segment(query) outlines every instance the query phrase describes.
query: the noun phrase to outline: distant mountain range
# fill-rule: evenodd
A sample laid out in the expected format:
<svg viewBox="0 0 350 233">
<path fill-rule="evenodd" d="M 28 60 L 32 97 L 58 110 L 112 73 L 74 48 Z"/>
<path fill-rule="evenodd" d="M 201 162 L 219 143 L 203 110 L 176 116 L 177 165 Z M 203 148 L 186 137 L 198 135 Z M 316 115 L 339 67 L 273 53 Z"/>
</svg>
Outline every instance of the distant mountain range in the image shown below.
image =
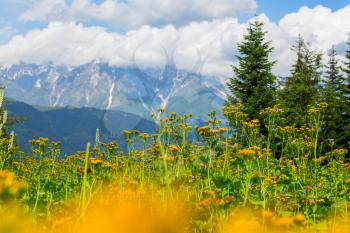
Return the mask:
<svg viewBox="0 0 350 233">
<path fill-rule="evenodd" d="M 5 108 L 7 109 L 10 117 L 23 116 L 27 119 L 22 123 L 16 124 L 10 128 L 15 131 L 17 142 L 22 150 L 26 151 L 30 151 L 30 145 L 27 141 L 41 137 L 46 137 L 53 141 L 62 141 L 62 154 L 68 154 L 73 153 L 79 150 L 85 150 L 85 145 L 89 142 L 94 143 L 95 139 L 96 129 L 98 128 L 100 132 L 100 140 L 104 142 L 115 141 L 119 143 L 121 150 L 125 150 L 125 141 L 122 130 L 131 130 L 135 129 L 143 132 L 154 133 L 157 127 L 155 123 L 133 114 L 123 112 L 114 110 L 101 110 L 93 108 L 63 108 L 40 110 L 25 103 L 10 100 L 6 100 Z"/>
<path fill-rule="evenodd" d="M 136 129 L 147 132 L 151 132 L 157 127 L 150 115 L 160 107 L 166 108 L 166 114 L 174 111 L 181 114 L 190 113 L 194 114 L 193 124 L 202 124 L 209 112 L 215 110 L 220 114 L 227 93 L 225 79 L 196 73 L 201 67 L 197 67 L 194 71 L 179 70 L 176 66 L 169 64 L 162 68 L 114 67 L 98 61 L 90 63 L 76 67 L 63 67 L 51 65 L 19 64 L 8 66 L 0 66 L 0 84 L 5 85 L 5 96 L 15 100 L 8 103 L 7 107 L 11 116 L 27 116 L 29 120 L 21 124 L 15 125 L 14 129 L 18 135 L 19 144 L 22 148 L 29 149 L 28 140 L 41 136 L 56 140 L 62 141 L 65 153 L 71 153 L 77 150 L 83 149 L 88 141 L 94 141 L 96 128 L 100 129 L 102 139 L 124 141 L 121 131 L 125 129 Z M 44 106 L 39 108 L 34 106 Z"/>
<path fill-rule="evenodd" d="M 167 112 L 192 113 L 199 118 L 203 118 L 210 110 L 220 110 L 225 99 L 227 91 L 224 79 L 218 77 L 203 75 L 191 71 L 179 70 L 175 65 L 166 65 L 163 69 L 159 68 L 117 67 L 113 67 L 99 61 L 96 61 L 73 68 L 48 65 L 18 64 L 7 67 L 0 67 L 0 83 L 6 86 L 5 93 L 7 97 L 33 105 L 56 107 L 90 107 L 99 109 L 116 110 L 136 115 L 150 120 L 150 114 L 160 107 L 166 108 Z"/>
</svg>

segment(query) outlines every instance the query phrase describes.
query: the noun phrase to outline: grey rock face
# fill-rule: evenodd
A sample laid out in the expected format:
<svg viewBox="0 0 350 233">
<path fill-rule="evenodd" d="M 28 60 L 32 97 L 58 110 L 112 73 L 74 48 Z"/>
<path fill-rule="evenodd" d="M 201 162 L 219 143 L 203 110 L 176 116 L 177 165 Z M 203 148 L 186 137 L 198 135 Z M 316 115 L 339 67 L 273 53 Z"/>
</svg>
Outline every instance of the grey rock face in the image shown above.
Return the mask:
<svg viewBox="0 0 350 233">
<path fill-rule="evenodd" d="M 225 83 L 216 77 L 203 75 L 178 69 L 173 65 L 167 65 L 163 68 L 147 68 L 143 69 L 136 67 L 115 67 L 97 61 L 73 68 L 49 65 L 18 64 L 7 67 L 0 67 L 0 83 L 6 86 L 5 92 L 6 96 L 33 105 L 60 107 L 68 106 L 77 107 L 92 107 L 100 109 L 117 110 L 130 113 L 150 119 L 150 113 L 155 111 L 160 107 L 165 108 L 169 112 L 175 111 L 181 113 L 192 113 L 200 119 L 211 110 L 220 110 L 227 93 Z"/>
</svg>

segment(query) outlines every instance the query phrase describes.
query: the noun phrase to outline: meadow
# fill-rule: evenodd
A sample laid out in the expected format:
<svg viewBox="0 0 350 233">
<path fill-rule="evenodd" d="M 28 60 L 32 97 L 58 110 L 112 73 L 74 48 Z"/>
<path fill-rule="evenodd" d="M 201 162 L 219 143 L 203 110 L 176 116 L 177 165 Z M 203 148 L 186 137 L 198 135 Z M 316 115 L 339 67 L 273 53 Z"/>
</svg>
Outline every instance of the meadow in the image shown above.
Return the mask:
<svg viewBox="0 0 350 233">
<path fill-rule="evenodd" d="M 319 102 L 309 109 L 305 119 L 306 124 L 300 127 L 286 125 L 284 109 L 278 105 L 260 111 L 261 120 L 248 120 L 247 114 L 242 111 L 242 104 L 224 106 L 223 112 L 228 121 L 227 127 L 223 127 L 215 112 L 210 112 L 205 125 L 193 127 L 189 124 L 192 114 L 180 115 L 175 112 L 166 117 L 162 108 L 153 117 L 159 125 L 158 133 L 151 135 L 136 131 L 123 131 L 128 145 L 127 153 L 120 152 L 117 142 L 101 142 L 97 130 L 95 142 L 88 143 L 85 150 L 62 158 L 60 151 L 61 143 L 42 138 L 31 140 L 32 154 L 25 154 L 17 147 L 15 134 L 3 135 L 0 142 L 0 232 L 167 232 L 330 232 L 349 232 L 348 221 L 348 210 L 350 202 L 350 164 L 346 157 L 347 149 L 335 148 L 333 140 L 327 140 L 327 147 L 319 139 L 326 103 Z M 1 119 L 5 125 L 7 116 L 4 110 Z"/>
</svg>

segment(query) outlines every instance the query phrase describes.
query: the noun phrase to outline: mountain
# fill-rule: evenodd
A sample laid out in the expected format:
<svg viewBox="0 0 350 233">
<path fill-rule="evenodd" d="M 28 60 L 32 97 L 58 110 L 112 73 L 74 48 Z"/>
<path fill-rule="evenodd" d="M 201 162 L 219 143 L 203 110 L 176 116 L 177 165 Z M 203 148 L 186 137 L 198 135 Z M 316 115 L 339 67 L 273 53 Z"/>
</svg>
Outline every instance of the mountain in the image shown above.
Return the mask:
<svg viewBox="0 0 350 233">
<path fill-rule="evenodd" d="M 100 132 L 100 140 L 104 142 L 112 141 L 117 141 L 121 149 L 125 151 L 125 141 L 122 130 L 138 130 L 142 132 L 154 133 L 158 126 L 153 122 L 132 114 L 114 110 L 103 110 L 92 108 L 60 108 L 41 110 L 22 102 L 6 100 L 5 107 L 8 111 L 10 117 L 23 116 L 27 119 L 22 123 L 15 124 L 10 128 L 15 132 L 17 142 L 22 150 L 26 151 L 30 151 L 30 146 L 28 141 L 39 137 L 46 137 L 53 141 L 62 141 L 62 154 L 68 154 L 73 153 L 79 150 L 84 150 L 88 142 L 94 143 L 96 130 L 98 128 Z"/>
<path fill-rule="evenodd" d="M 89 107 L 99 109 L 116 110 L 136 115 L 150 120 L 150 113 L 155 111 L 160 107 L 166 107 L 167 112 L 191 113 L 199 119 L 205 117 L 210 110 L 220 110 L 223 103 L 226 98 L 226 90 L 225 81 L 213 76 L 201 75 L 193 71 L 180 70 L 174 65 L 169 64 L 162 68 L 116 67 L 97 61 L 76 67 L 61 67 L 50 64 L 44 65 L 18 64 L 7 67 L 0 67 L 0 83 L 6 86 L 5 96 L 33 105 L 56 107 Z"/>
</svg>

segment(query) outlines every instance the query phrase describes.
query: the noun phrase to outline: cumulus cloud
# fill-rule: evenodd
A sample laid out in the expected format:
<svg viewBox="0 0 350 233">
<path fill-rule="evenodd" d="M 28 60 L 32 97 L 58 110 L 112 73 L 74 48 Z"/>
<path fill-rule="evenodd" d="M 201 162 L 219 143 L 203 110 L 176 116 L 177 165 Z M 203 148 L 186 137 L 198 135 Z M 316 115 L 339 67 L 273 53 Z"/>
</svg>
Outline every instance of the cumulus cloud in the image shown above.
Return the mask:
<svg viewBox="0 0 350 233">
<path fill-rule="evenodd" d="M 190 69 L 202 69 L 195 72 L 216 72 L 228 67 L 231 59 L 227 59 L 223 54 L 232 49 L 232 43 L 236 43 L 241 39 L 244 28 L 236 19 L 229 18 L 221 20 L 216 20 L 208 22 L 195 23 L 179 28 L 172 26 L 167 26 L 160 28 L 144 26 L 137 30 L 130 31 L 124 35 L 108 32 L 102 27 L 85 27 L 81 24 L 64 22 L 51 22 L 46 29 L 34 30 L 23 36 L 14 36 L 7 44 L 0 46 L 0 63 L 7 64 L 22 62 L 45 63 L 49 61 L 59 65 L 69 65 L 74 66 L 86 63 L 98 59 L 108 62 L 113 65 L 123 66 L 127 65 L 150 66 L 163 66 L 167 63 L 173 62 L 181 68 Z M 206 63 L 204 67 L 197 66 L 202 63 Z"/>
<path fill-rule="evenodd" d="M 7 44 L 0 46 L 0 51 L 2 52 L 0 60 L 3 63 L 11 64 L 21 62 L 30 62 L 40 64 L 50 62 L 60 65 L 67 65 L 74 66 L 86 63 L 98 58 L 110 59 L 114 56 L 113 52 L 117 45 L 118 35 L 106 32 L 105 29 L 98 27 L 90 27 L 86 28 L 79 24 L 71 23 L 53 22 L 48 25 L 47 28 L 40 30 L 32 30 L 24 36 L 14 36 Z"/>
<path fill-rule="evenodd" d="M 135 30 L 131 30 L 124 34 L 112 33 L 101 27 L 87 27 L 81 24 L 72 22 L 50 22 L 47 28 L 40 30 L 34 30 L 24 35 L 15 36 L 6 44 L 0 46 L 0 63 L 11 64 L 19 62 L 40 63 L 52 62 L 56 64 L 74 66 L 86 63 L 96 59 L 100 59 L 113 65 L 124 66 L 128 65 L 149 66 L 163 66 L 171 61 L 181 68 L 228 77 L 232 75 L 230 65 L 236 62 L 234 56 L 237 52 L 236 44 L 241 41 L 247 25 L 246 23 L 240 23 L 236 18 L 228 17 L 227 18 L 196 22 L 192 22 L 180 27 L 170 25 L 161 27 L 151 26 L 143 26 Z M 350 4 L 349 6 L 334 12 L 325 7 L 319 6 L 311 9 L 304 7 L 297 12 L 285 16 L 277 23 L 271 21 L 263 14 L 257 17 L 265 23 L 265 30 L 268 31 L 267 40 L 271 40 L 275 49 L 270 59 L 279 61 L 274 69 L 278 75 L 287 75 L 296 56 L 290 49 L 300 33 L 316 48 L 325 52 L 330 49 L 332 45 L 340 45 L 349 39 L 350 27 Z"/>
<path fill-rule="evenodd" d="M 286 35 L 294 37 L 298 36 L 299 33 L 308 41 L 312 42 L 315 46 L 323 49 L 330 48 L 333 44 L 338 44 L 345 41 L 349 38 L 350 26 L 350 5 L 341 9 L 337 11 L 333 12 L 328 8 L 320 5 L 312 9 L 306 7 L 302 7 L 298 12 L 286 15 L 287 16 L 283 17 L 279 23 L 280 28 L 286 29 L 285 30 Z"/>
<path fill-rule="evenodd" d="M 103 21 L 115 26 L 126 28 L 136 28 L 144 25 L 163 26 L 168 24 L 183 25 L 191 21 L 196 21 L 209 20 L 234 16 L 239 13 L 246 12 L 250 13 L 255 12 L 257 5 L 255 0 L 218 0 L 214 1 L 210 0 L 179 0 L 175 1 L 171 0 L 131 0 L 127 1 L 115 0 L 106 0 L 99 4 L 94 3 L 90 0 L 74 0 L 68 5 L 65 0 L 42 0 L 29 9 L 20 16 L 20 19 L 26 21 L 75 21 L 82 22 L 92 20 L 98 20 Z"/>
</svg>

